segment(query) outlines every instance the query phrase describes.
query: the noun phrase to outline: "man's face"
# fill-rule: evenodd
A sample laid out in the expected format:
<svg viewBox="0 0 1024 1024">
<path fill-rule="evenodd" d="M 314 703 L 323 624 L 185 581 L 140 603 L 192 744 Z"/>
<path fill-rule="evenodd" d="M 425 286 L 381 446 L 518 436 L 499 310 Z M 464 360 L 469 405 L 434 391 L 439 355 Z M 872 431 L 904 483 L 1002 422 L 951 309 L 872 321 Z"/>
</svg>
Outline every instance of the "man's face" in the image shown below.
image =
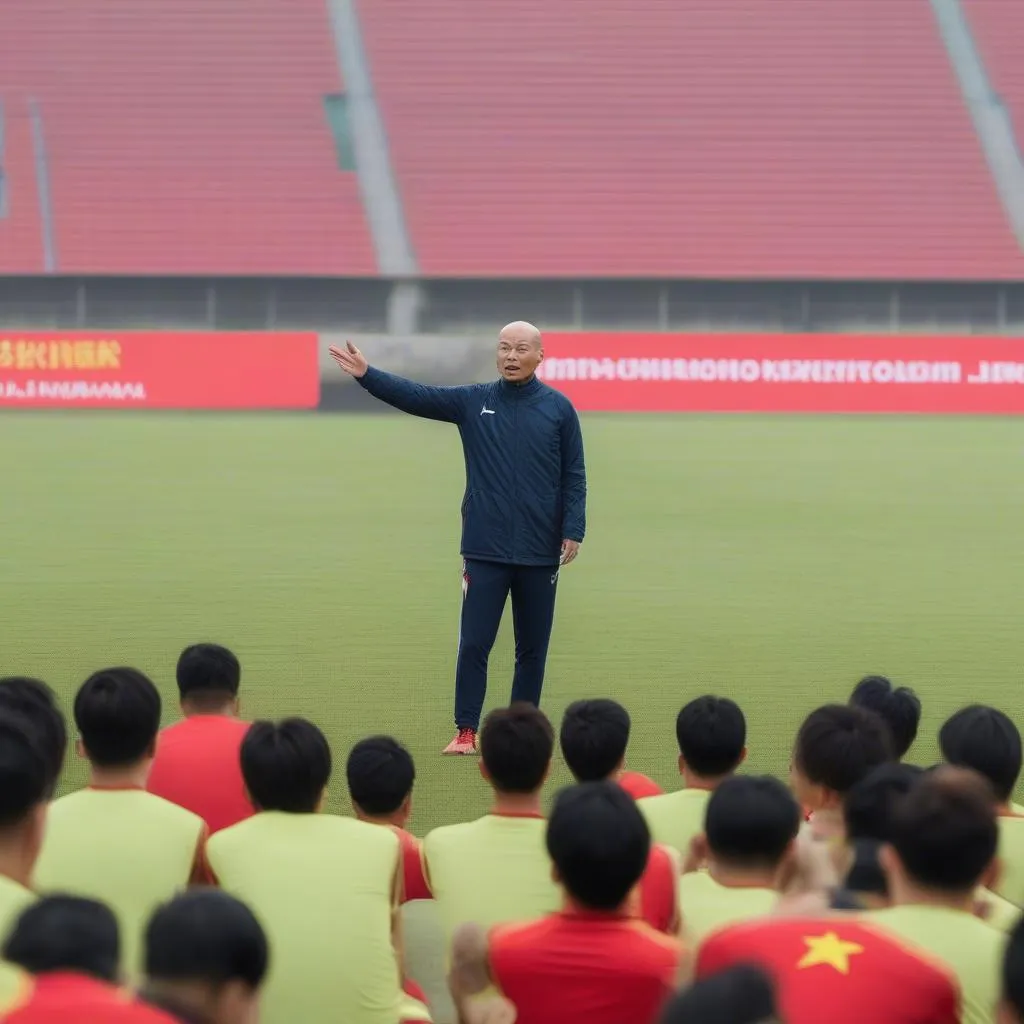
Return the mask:
<svg viewBox="0 0 1024 1024">
<path fill-rule="evenodd" d="M 497 351 L 497 366 L 500 376 L 511 382 L 521 382 L 529 379 L 535 372 L 537 367 L 543 358 L 543 352 L 538 338 L 524 331 L 514 330 L 507 330 L 500 333 Z"/>
</svg>

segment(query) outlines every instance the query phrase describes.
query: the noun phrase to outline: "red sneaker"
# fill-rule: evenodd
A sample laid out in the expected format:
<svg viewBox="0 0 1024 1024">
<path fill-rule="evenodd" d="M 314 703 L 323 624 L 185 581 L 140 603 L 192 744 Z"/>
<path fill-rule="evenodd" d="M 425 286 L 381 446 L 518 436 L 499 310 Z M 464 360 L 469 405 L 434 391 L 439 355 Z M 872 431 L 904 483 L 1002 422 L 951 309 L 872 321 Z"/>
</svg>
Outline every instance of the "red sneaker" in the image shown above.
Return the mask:
<svg viewBox="0 0 1024 1024">
<path fill-rule="evenodd" d="M 474 755 L 478 753 L 476 738 L 476 730 L 468 727 L 460 727 L 455 737 L 442 752 L 445 755 Z"/>
</svg>

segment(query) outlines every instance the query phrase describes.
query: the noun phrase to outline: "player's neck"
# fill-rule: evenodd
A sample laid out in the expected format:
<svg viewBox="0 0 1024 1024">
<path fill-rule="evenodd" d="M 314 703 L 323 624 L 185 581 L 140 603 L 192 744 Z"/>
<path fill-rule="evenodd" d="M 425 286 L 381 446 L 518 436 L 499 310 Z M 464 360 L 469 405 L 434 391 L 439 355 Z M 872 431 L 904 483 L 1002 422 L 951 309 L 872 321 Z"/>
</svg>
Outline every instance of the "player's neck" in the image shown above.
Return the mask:
<svg viewBox="0 0 1024 1024">
<path fill-rule="evenodd" d="M 35 864 L 35 856 L 30 853 L 30 845 L 22 841 L 16 831 L 12 831 L 9 837 L 0 840 L 0 876 L 17 883 L 26 888 L 31 888 L 31 881 Z"/>
<path fill-rule="evenodd" d="M 729 778 L 731 773 L 725 775 L 712 777 L 699 775 L 684 767 L 682 774 L 682 778 L 686 789 L 690 789 L 710 792 L 715 790 L 725 779 Z"/>
<path fill-rule="evenodd" d="M 181 701 L 180 707 L 185 718 L 190 718 L 203 716 L 230 717 L 237 717 L 237 703 L 233 698 L 222 702 L 210 702 L 185 699 Z"/>
<path fill-rule="evenodd" d="M 916 885 L 908 879 L 898 879 L 890 878 L 889 883 L 891 902 L 893 906 L 925 906 L 938 907 L 973 914 L 975 898 L 973 889 L 964 893 L 953 893 L 940 891 Z"/>
<path fill-rule="evenodd" d="M 366 813 L 356 806 L 355 811 L 357 819 L 368 823 L 402 829 L 404 829 L 406 823 L 407 817 L 402 811 L 397 811 L 391 814 L 377 815 L 371 815 Z"/>
<path fill-rule="evenodd" d="M 542 815 L 540 796 L 539 792 L 528 794 L 503 793 L 495 791 L 491 813 L 500 816 L 538 816 Z"/>
<path fill-rule="evenodd" d="M 125 789 L 145 789 L 152 763 L 148 758 L 132 765 L 114 768 L 104 768 L 94 765 L 90 765 L 89 779 L 88 787 L 92 789 L 106 789 L 110 790 Z"/>
<path fill-rule="evenodd" d="M 709 876 L 722 887 L 738 889 L 749 888 L 774 889 L 776 880 L 777 872 L 771 869 L 739 869 L 716 861 L 712 858 L 709 862 Z"/>
</svg>

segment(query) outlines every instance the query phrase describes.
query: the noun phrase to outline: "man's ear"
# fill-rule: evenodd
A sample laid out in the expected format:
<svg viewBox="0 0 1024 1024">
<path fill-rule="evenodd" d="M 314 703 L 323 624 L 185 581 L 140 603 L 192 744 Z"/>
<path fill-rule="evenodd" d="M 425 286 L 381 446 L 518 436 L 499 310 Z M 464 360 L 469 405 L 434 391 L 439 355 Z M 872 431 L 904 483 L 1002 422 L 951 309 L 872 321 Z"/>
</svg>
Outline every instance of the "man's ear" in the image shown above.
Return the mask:
<svg viewBox="0 0 1024 1024">
<path fill-rule="evenodd" d="M 316 813 L 321 813 L 326 803 L 328 794 L 328 788 L 325 786 L 321 792 L 316 807 Z"/>
<path fill-rule="evenodd" d="M 994 890 L 1001 880 L 1003 873 L 1003 865 L 998 856 L 992 859 L 979 880 L 979 884 L 990 890 Z"/>
<path fill-rule="evenodd" d="M 902 875 L 902 864 L 896 851 L 890 843 L 883 843 L 878 852 L 878 862 L 885 876 L 891 892 L 891 888 L 893 881 Z"/>
<path fill-rule="evenodd" d="M 478 763 L 480 773 L 485 782 L 489 784 L 491 783 L 491 777 L 482 759 Z"/>
<path fill-rule="evenodd" d="M 746 747 L 744 746 L 741 751 L 737 764 L 741 764 L 745 762 L 747 758 L 748 752 Z"/>
<path fill-rule="evenodd" d="M 552 759 L 549 759 L 544 772 L 543 781 L 545 782 L 549 779 L 551 771 L 552 765 Z"/>
<path fill-rule="evenodd" d="M 685 759 L 682 754 L 680 754 L 677 763 L 679 774 L 682 775 L 686 772 L 687 767 Z"/>
</svg>

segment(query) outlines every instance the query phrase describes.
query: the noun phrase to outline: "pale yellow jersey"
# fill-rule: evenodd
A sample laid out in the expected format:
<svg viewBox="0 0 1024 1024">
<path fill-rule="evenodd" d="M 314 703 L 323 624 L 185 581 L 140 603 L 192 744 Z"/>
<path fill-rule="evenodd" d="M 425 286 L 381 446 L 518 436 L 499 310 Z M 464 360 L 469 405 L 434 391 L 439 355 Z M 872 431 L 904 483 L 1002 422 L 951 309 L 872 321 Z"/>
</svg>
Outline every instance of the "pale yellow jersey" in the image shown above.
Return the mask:
<svg viewBox="0 0 1024 1024">
<path fill-rule="evenodd" d="M 424 864 L 447 940 L 461 923 L 474 922 L 486 930 L 497 924 L 535 919 L 559 909 L 563 899 L 552 875 L 552 865 L 545 846 L 546 822 L 540 815 L 489 814 L 473 821 L 439 828 L 428 834 L 423 843 Z"/>
<path fill-rule="evenodd" d="M 676 792 L 641 799 L 636 803 L 646 819 L 653 841 L 673 847 L 685 857 L 689 852 L 690 844 L 693 838 L 704 831 L 704 823 L 707 804 L 711 791 L 695 789 L 684 789 Z"/>
<path fill-rule="evenodd" d="M 717 882 L 705 871 L 685 873 L 679 880 L 679 902 L 684 936 L 691 948 L 696 949 L 708 934 L 723 927 L 764 916 L 771 912 L 778 898 L 778 893 L 771 888 L 748 887 L 726 887 Z"/>
<path fill-rule="evenodd" d="M 1024 909 L 1024 816 L 1004 816 L 999 818 L 999 847 L 998 854 L 1001 864 L 1001 873 L 994 889 L 1000 896 L 1019 907 Z"/>
<path fill-rule="evenodd" d="M 420 1004 L 411 1012 L 401 986 L 400 966 L 393 939 L 393 925 L 399 887 L 399 838 L 393 829 L 334 815 L 264 812 L 214 834 L 208 842 L 208 861 L 221 888 L 248 903 L 266 930 L 271 951 L 270 969 L 262 1000 L 261 1024 L 393 1024 L 407 1017 L 423 1018 L 427 1010 Z"/>
<path fill-rule="evenodd" d="M 1000 995 L 1000 973 L 1006 941 L 1005 934 L 969 912 L 925 905 L 909 905 L 888 908 L 867 912 L 864 918 L 889 930 L 904 941 L 920 948 L 951 968 L 959 980 L 963 999 L 962 1024 L 992 1024 L 996 1005 Z"/>
<path fill-rule="evenodd" d="M 22 912 L 30 906 L 37 898 L 34 892 L 8 877 L 0 875 L 0 946 L 5 942 Z M 19 1003 L 31 988 L 31 979 L 19 969 L 4 961 L 0 961 L 0 1013 L 5 1012 Z"/>
</svg>

